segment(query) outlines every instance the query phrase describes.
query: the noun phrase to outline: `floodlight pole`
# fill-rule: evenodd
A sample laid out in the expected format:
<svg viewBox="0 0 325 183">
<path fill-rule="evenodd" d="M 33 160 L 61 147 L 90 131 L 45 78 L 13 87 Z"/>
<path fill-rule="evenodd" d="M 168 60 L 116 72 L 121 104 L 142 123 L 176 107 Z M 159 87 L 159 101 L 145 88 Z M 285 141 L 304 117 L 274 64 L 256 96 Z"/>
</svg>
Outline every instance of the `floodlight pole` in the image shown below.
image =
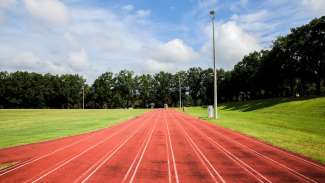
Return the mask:
<svg viewBox="0 0 325 183">
<path fill-rule="evenodd" d="M 214 74 L 214 119 L 216 119 L 218 118 L 217 109 L 217 77 L 216 64 L 215 47 L 215 28 L 214 24 L 215 16 L 215 11 L 211 10 L 213 11 L 210 11 L 211 20 L 212 24 L 212 33 L 213 49 L 213 66 L 214 70 L 213 68 Z"/>
</svg>

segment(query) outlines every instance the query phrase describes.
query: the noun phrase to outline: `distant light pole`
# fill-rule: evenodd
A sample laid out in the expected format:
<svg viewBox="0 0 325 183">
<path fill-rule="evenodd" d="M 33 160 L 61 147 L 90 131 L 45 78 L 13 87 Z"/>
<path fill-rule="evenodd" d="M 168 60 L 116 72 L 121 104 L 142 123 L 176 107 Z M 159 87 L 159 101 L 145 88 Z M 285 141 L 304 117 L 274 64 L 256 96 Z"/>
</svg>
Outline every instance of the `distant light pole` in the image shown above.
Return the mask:
<svg viewBox="0 0 325 183">
<path fill-rule="evenodd" d="M 213 46 L 213 55 L 214 77 L 214 119 L 217 119 L 218 118 L 217 113 L 217 75 L 216 66 L 215 49 L 215 29 L 214 25 L 215 17 L 215 12 L 213 9 L 211 12 L 210 10 L 210 14 L 212 25 L 212 34 L 213 38 L 212 36 Z"/>
<path fill-rule="evenodd" d="M 82 103 L 83 109 L 84 111 L 84 84 L 82 87 L 82 92 L 83 98 Z"/>
</svg>

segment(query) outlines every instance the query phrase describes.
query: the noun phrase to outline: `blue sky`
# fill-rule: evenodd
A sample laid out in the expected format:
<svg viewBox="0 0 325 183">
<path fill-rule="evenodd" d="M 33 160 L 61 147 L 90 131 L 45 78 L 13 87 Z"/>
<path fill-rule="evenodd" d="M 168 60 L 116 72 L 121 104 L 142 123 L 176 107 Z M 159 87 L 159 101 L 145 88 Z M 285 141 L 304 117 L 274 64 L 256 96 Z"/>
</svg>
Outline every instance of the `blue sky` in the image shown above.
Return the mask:
<svg viewBox="0 0 325 183">
<path fill-rule="evenodd" d="M 133 70 L 137 73 L 154 73 L 162 70 L 172 72 L 190 67 L 198 66 L 206 68 L 212 65 L 211 56 L 211 24 L 208 14 L 211 9 L 216 10 L 216 50 L 218 67 L 230 69 L 247 54 L 255 50 L 268 49 L 275 38 L 288 33 L 291 27 L 300 26 L 319 16 L 325 15 L 325 0 L 319 0 L 163 0 L 147 1 L 141 0 L 0 0 L 0 70 L 14 71 L 19 70 L 58 74 L 69 73 L 77 73 L 83 75 L 90 83 L 100 74 L 106 71 L 117 72 L 122 69 L 128 69 Z"/>
</svg>

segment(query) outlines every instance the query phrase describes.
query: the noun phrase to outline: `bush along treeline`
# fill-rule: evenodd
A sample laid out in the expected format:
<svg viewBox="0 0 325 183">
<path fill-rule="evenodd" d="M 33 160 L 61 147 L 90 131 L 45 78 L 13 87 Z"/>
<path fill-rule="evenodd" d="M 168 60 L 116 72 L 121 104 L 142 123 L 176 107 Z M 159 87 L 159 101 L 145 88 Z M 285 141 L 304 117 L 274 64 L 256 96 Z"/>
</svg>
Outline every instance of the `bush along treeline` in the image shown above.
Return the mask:
<svg viewBox="0 0 325 183">
<path fill-rule="evenodd" d="M 111 108 L 148 107 L 153 104 L 157 107 L 162 107 L 165 103 L 176 107 L 179 103 L 179 79 L 181 83 L 182 99 L 184 104 L 188 106 L 199 105 L 208 105 L 213 103 L 213 69 L 204 69 L 197 67 L 175 73 L 161 72 L 154 74 L 135 75 L 133 71 L 123 70 L 118 73 L 106 72 L 101 75 L 90 85 L 86 84 L 86 80 L 81 76 L 68 74 L 58 75 L 31 73 L 18 71 L 12 73 L 0 72 L 0 108 L 82 108 L 82 92 L 84 87 L 85 99 L 85 107 L 90 108 Z M 222 102 L 277 97 L 291 97 L 317 95 L 324 93 L 325 67 L 325 17 L 312 20 L 309 24 L 291 30 L 288 35 L 277 38 L 270 49 L 253 52 L 246 56 L 230 71 L 218 70 L 218 100 Z"/>
</svg>

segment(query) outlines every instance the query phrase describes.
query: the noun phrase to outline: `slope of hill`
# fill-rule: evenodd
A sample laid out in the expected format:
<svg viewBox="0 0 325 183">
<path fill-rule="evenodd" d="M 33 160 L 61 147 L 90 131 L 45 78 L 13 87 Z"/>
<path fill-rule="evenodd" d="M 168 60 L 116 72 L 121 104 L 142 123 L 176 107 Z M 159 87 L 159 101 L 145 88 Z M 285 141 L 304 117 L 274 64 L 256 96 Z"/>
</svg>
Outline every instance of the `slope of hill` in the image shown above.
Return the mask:
<svg viewBox="0 0 325 183">
<path fill-rule="evenodd" d="M 287 150 L 310 157 L 315 160 L 325 163 L 325 97 L 319 97 L 321 98 L 301 99 L 271 99 L 229 103 L 222 104 L 219 108 L 219 120 L 209 120 L 209 121 L 230 129 L 243 133 Z M 202 107 L 193 107 L 185 109 L 187 113 L 206 119 L 207 113 L 207 109 Z"/>
</svg>

